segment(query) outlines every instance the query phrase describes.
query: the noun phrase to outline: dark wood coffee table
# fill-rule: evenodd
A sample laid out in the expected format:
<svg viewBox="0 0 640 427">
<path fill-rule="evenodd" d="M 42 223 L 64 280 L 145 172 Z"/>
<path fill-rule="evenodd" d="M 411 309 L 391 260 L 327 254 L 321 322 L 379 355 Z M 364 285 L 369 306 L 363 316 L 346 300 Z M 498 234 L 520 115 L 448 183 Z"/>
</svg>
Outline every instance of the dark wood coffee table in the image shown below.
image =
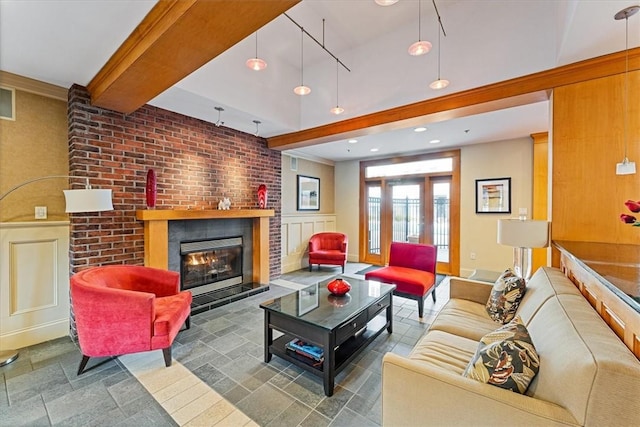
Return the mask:
<svg viewBox="0 0 640 427">
<path fill-rule="evenodd" d="M 342 370 L 385 329 L 392 334 L 392 295 L 395 285 L 349 278 L 345 278 L 353 287 L 347 295 L 340 297 L 331 295 L 325 286 L 332 278 L 282 297 L 266 301 L 259 306 L 264 309 L 264 337 L 265 343 L 264 354 L 265 362 L 269 362 L 274 354 L 314 374 L 323 378 L 325 395 L 332 396 L 334 389 L 335 376 Z M 293 352 L 285 347 L 287 343 L 297 338 L 323 348 L 323 360 L 318 362 L 310 358 Z M 283 335 L 273 340 L 273 330 L 280 331 Z"/>
</svg>

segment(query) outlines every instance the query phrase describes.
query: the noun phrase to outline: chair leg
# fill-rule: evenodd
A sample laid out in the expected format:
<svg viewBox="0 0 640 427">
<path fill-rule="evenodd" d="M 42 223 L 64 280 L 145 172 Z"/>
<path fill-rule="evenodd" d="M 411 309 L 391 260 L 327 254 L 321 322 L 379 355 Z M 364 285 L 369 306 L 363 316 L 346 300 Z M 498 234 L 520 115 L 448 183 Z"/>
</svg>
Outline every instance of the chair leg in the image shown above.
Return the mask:
<svg viewBox="0 0 640 427">
<path fill-rule="evenodd" d="M 190 329 L 191 323 L 191 317 L 190 315 L 186 318 L 185 323 L 186 329 Z"/>
<path fill-rule="evenodd" d="M 172 363 L 172 357 L 171 350 L 171 346 L 168 347 L 162 350 L 166 367 L 170 367 Z"/>
<path fill-rule="evenodd" d="M 342 268 L 342 274 L 344 274 L 345 270 L 345 266 L 343 263 Z"/>
<path fill-rule="evenodd" d="M 419 318 L 423 318 L 424 310 L 424 301 L 422 298 L 418 298 L 417 300 L 418 306 Z"/>
<path fill-rule="evenodd" d="M 78 376 L 82 374 L 90 358 L 89 356 L 83 355 L 82 359 L 79 366 L 77 373 Z"/>
<path fill-rule="evenodd" d="M 310 262 L 309 267 L 309 272 L 313 271 L 312 270 L 312 265 Z"/>
<path fill-rule="evenodd" d="M 436 300 L 436 294 L 435 289 L 434 289 L 431 294 L 432 296 L 433 301 L 435 304 Z"/>
</svg>

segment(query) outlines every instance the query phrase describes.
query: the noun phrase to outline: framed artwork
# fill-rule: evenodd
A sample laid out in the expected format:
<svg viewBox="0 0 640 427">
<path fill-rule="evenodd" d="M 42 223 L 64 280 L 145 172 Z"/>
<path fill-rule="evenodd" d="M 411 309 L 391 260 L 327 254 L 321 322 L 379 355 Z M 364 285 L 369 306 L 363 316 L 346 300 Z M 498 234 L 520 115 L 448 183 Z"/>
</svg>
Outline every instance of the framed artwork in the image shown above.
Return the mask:
<svg viewBox="0 0 640 427">
<path fill-rule="evenodd" d="M 498 178 L 494 179 L 480 179 L 476 180 L 476 213 L 511 213 L 511 178 Z"/>
<path fill-rule="evenodd" d="M 320 179 L 318 178 L 301 175 L 297 175 L 297 210 L 302 211 L 309 210 L 318 211 L 320 208 Z"/>
<path fill-rule="evenodd" d="M 304 315 L 319 306 L 319 290 L 317 282 L 316 284 L 308 286 L 302 289 L 298 290 L 298 316 Z"/>
</svg>

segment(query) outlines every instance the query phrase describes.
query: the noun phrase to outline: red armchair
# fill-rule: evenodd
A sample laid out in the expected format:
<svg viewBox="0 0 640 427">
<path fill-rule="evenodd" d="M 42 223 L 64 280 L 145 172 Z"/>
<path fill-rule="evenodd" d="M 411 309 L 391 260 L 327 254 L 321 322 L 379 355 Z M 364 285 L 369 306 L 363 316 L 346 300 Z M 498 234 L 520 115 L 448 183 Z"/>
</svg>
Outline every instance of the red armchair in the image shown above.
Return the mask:
<svg viewBox="0 0 640 427">
<path fill-rule="evenodd" d="M 321 232 L 313 235 L 309 241 L 309 271 L 312 271 L 312 265 L 317 264 L 319 269 L 320 264 L 327 265 L 337 265 L 342 266 L 342 274 L 346 265 L 348 239 L 345 234 L 334 232 Z"/>
<path fill-rule="evenodd" d="M 139 266 L 113 265 L 86 269 L 72 276 L 70 284 L 72 306 L 74 311 L 79 343 L 83 356 L 78 371 L 78 375 L 82 374 L 90 357 L 105 357 L 154 350 L 162 348 L 166 367 L 171 366 L 171 348 L 173 341 L 184 323 L 189 330 L 190 324 L 190 305 L 193 297 L 189 291 L 180 291 L 180 278 L 177 272 Z"/>
<path fill-rule="evenodd" d="M 381 282 L 395 284 L 396 288 L 394 295 L 416 300 L 418 304 L 419 317 L 422 318 L 424 313 L 424 299 L 431 293 L 434 303 L 436 300 L 435 287 L 437 256 L 437 247 L 432 245 L 392 242 L 390 248 L 389 265 L 365 274 L 365 280 L 373 280 Z"/>
</svg>

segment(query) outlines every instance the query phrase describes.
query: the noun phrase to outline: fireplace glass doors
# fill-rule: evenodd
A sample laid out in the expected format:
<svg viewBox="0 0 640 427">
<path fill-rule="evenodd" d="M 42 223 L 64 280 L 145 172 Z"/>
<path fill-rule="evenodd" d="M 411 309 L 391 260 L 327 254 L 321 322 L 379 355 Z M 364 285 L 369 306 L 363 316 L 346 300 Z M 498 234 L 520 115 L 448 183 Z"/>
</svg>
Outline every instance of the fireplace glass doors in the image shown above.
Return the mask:
<svg viewBox="0 0 640 427">
<path fill-rule="evenodd" d="M 241 237 L 228 238 L 212 239 L 180 243 L 181 265 L 181 276 L 182 290 L 190 290 L 194 296 L 243 283 L 242 270 L 243 242 Z"/>
</svg>

